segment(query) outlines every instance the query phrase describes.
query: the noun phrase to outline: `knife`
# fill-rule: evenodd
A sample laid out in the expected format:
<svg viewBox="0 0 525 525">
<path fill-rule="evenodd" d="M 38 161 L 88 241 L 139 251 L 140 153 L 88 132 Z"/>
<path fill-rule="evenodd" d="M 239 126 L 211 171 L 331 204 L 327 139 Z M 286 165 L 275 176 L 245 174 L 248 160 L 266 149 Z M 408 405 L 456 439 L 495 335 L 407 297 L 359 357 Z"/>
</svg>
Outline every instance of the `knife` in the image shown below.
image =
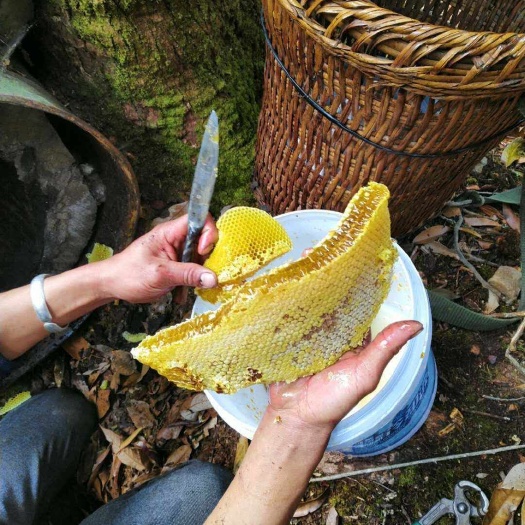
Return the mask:
<svg viewBox="0 0 525 525">
<path fill-rule="evenodd" d="M 202 231 L 208 213 L 211 200 L 217 175 L 219 147 L 219 127 L 218 118 L 216 112 L 212 110 L 207 122 L 200 150 L 191 190 L 188 208 L 188 231 L 182 257 L 182 262 L 192 262 L 195 250 L 195 245 Z"/>
</svg>

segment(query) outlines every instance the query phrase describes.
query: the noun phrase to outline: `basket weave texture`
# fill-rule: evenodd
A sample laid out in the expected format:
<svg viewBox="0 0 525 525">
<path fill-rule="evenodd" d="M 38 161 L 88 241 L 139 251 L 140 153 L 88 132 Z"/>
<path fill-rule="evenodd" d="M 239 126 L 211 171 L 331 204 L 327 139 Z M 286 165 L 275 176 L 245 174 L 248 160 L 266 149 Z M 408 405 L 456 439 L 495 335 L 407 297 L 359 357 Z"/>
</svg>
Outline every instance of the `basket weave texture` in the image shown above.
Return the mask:
<svg viewBox="0 0 525 525">
<path fill-rule="evenodd" d="M 392 231 L 394 236 L 404 235 L 435 215 L 461 185 L 474 165 L 521 121 L 518 102 L 525 89 L 525 33 L 525 0 L 380 0 L 375 3 L 365 0 L 344 1 L 312 0 L 263 0 L 264 24 L 268 42 L 266 59 L 263 103 L 259 121 L 255 173 L 258 200 L 275 214 L 306 208 L 321 208 L 342 211 L 358 188 L 371 180 L 386 184 L 391 192 Z"/>
</svg>

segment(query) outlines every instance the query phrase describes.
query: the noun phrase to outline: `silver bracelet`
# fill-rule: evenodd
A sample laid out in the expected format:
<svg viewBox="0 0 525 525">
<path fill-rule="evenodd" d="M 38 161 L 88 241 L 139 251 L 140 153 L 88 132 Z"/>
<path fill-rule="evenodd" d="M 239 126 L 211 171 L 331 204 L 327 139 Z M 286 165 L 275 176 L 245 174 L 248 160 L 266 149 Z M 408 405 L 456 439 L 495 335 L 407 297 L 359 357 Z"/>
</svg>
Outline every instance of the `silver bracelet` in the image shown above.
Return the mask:
<svg viewBox="0 0 525 525">
<path fill-rule="evenodd" d="M 52 317 L 50 313 L 45 299 L 44 286 L 44 279 L 51 274 L 40 274 L 32 279 L 30 286 L 30 295 L 33 308 L 38 318 L 43 324 L 46 331 L 59 334 L 64 332 L 69 329 L 69 325 L 62 327 L 52 321 Z"/>
</svg>

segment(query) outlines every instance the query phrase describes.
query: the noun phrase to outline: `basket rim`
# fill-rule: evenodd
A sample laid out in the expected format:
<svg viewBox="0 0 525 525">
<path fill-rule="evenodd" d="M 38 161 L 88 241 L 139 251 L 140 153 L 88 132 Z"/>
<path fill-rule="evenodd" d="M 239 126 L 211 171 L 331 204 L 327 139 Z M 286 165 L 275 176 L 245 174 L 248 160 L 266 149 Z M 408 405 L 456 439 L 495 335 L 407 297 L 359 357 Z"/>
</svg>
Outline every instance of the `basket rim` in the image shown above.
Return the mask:
<svg viewBox="0 0 525 525">
<path fill-rule="evenodd" d="M 483 31 L 477 32 L 426 23 L 378 6 L 370 0 L 313 0 L 308 7 L 308 0 L 267 0 L 263 2 L 266 22 L 276 15 L 275 10 L 268 8 L 268 3 L 280 4 L 293 20 L 297 21 L 305 32 L 330 54 L 348 62 L 370 75 L 378 77 L 387 84 L 402 86 L 409 84 L 412 91 L 437 98 L 494 97 L 500 98 L 525 91 L 525 33 Z M 343 24 L 352 31 L 353 44 L 349 45 L 333 36 Z M 332 22 L 325 27 L 312 16 L 319 11 L 325 16 L 332 16 Z M 377 56 L 369 53 L 375 50 L 388 56 Z"/>
<path fill-rule="evenodd" d="M 426 22 L 422 22 L 416 19 L 396 12 L 391 9 L 379 6 L 371 0 L 313 0 L 312 5 L 309 9 L 305 11 L 308 17 L 318 7 L 324 4 L 337 4 L 351 9 L 359 6 L 372 8 L 383 13 L 384 15 L 397 17 L 400 23 L 398 27 L 394 27 L 393 31 L 402 33 L 399 29 L 414 24 L 435 28 L 441 32 L 449 33 L 454 36 L 479 36 L 494 35 L 498 36 L 505 35 L 511 35 L 520 37 L 521 39 L 525 39 L 525 33 L 511 32 L 479 31 L 474 31 L 457 28 L 452 28 L 442 24 L 434 24 Z M 278 0 L 283 3 L 287 2 L 291 5 L 297 5 L 297 2 L 290 0 Z M 303 4 L 308 0 L 301 0 L 301 6 L 304 11 Z"/>
</svg>

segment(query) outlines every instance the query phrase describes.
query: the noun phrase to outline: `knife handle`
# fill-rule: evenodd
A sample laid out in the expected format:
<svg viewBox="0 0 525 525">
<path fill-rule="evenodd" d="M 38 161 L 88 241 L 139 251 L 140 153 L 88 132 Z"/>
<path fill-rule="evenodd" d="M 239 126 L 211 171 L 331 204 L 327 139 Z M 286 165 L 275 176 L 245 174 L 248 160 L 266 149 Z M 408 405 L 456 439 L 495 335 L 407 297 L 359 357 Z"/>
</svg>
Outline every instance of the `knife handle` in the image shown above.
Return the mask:
<svg viewBox="0 0 525 525">
<path fill-rule="evenodd" d="M 184 263 L 193 262 L 196 241 L 197 241 L 203 228 L 198 229 L 189 227 L 184 247 L 181 261 Z"/>
</svg>

